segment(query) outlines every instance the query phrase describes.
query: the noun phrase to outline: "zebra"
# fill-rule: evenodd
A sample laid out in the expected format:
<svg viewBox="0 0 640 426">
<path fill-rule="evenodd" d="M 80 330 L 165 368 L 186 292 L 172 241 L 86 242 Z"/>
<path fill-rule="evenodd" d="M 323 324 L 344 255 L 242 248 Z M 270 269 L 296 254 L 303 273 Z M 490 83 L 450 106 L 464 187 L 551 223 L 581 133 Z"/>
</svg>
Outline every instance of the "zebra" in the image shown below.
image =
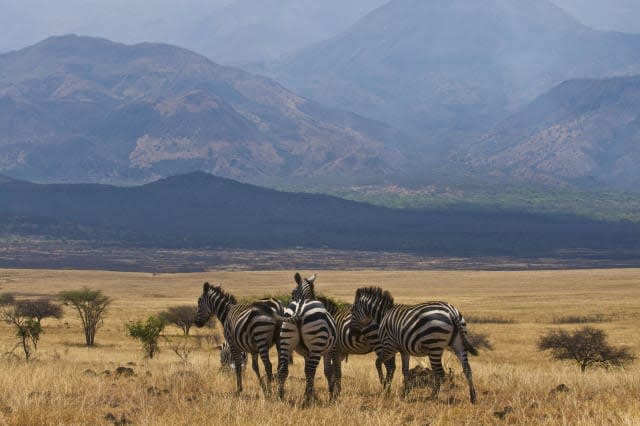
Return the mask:
<svg viewBox="0 0 640 426">
<path fill-rule="evenodd" d="M 357 331 L 371 324 L 378 324 L 381 347 L 378 359 L 384 362 L 400 352 L 402 360 L 402 370 L 404 378 L 403 396 L 407 395 L 410 389 L 409 370 L 409 356 L 429 356 L 432 369 L 437 378 L 434 386 L 433 397 L 437 396 L 444 374 L 441 359 L 443 351 L 447 348 L 452 349 L 461 363 L 468 383 L 471 402 L 475 404 L 477 400 L 472 378 L 472 373 L 467 357 L 467 352 L 477 356 L 477 351 L 468 340 L 465 320 L 456 308 L 445 302 L 428 302 L 415 305 L 394 304 L 393 298 L 389 292 L 377 287 L 366 287 L 357 289 L 352 310 L 352 329 Z M 387 392 L 393 378 L 394 369 L 387 373 L 386 384 Z"/>
<path fill-rule="evenodd" d="M 338 354 L 337 362 L 333 366 L 333 371 L 336 395 L 339 395 L 341 391 L 341 360 L 348 360 L 348 355 L 354 354 L 359 355 L 367 354 L 381 349 L 378 333 L 378 326 L 373 323 L 363 328 L 361 332 L 352 330 L 351 326 L 352 318 L 352 304 L 344 304 L 339 306 L 330 299 L 326 297 L 318 297 L 318 300 L 322 302 L 327 310 L 332 316 L 336 323 L 337 333 L 336 350 Z M 381 385 L 385 386 L 385 377 L 382 370 L 382 363 L 377 357 L 375 364 Z M 395 370 L 395 356 L 385 362 L 385 366 L 387 371 Z"/>
<path fill-rule="evenodd" d="M 320 358 L 325 357 L 324 372 L 329 385 L 329 390 L 332 400 L 334 396 L 334 385 L 332 363 L 328 361 L 327 357 L 334 359 L 338 357 L 335 349 L 336 335 L 336 327 L 335 322 L 322 303 L 316 300 L 313 288 L 315 275 L 305 280 L 296 272 L 295 279 L 297 285 L 292 294 L 292 299 L 287 309 L 288 313 L 294 320 L 282 324 L 280 340 L 278 372 L 279 384 L 279 397 L 284 399 L 284 386 L 288 373 L 288 367 L 291 355 L 294 350 L 304 356 L 306 384 L 303 404 L 307 405 L 314 397 L 313 391 L 315 374 Z"/>
<path fill-rule="evenodd" d="M 234 371 L 236 370 L 236 364 L 233 358 L 230 345 L 225 341 L 221 344 L 216 347 L 220 352 L 220 363 L 221 365 L 220 370 L 225 371 L 230 369 Z M 243 373 L 246 368 L 247 358 L 247 352 L 241 352 L 241 362 L 240 367 L 243 371 Z"/>
<path fill-rule="evenodd" d="M 219 284 L 212 286 L 207 281 L 203 286 L 203 292 L 198 301 L 198 308 L 195 322 L 196 326 L 201 327 L 215 314 L 223 326 L 225 338 L 229 346 L 235 366 L 242 365 L 242 351 L 251 354 L 252 360 L 252 367 L 257 377 L 265 396 L 270 395 L 273 378 L 271 362 L 269 358 L 269 349 L 275 342 L 276 346 L 282 322 L 284 308 L 281 302 L 275 299 L 267 299 L 249 304 L 238 304 L 234 296 L 224 291 Z M 242 393 L 242 368 L 236 368 L 237 394 Z M 258 360 L 258 355 L 262 360 L 266 373 L 267 381 L 266 385 L 261 381 Z"/>
</svg>

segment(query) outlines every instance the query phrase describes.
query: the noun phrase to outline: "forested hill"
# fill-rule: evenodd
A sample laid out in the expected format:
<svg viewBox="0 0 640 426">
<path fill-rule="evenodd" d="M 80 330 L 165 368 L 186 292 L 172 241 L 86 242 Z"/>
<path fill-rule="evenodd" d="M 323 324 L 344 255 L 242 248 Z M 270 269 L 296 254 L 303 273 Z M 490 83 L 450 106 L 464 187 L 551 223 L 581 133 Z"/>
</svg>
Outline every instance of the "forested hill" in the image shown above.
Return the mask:
<svg viewBox="0 0 640 426">
<path fill-rule="evenodd" d="M 173 177 L 136 187 L 120 187 L 104 185 L 70 184 L 43 185 L 9 180 L 0 183 L 0 219 L 2 235 L 41 236 L 92 241 L 96 244 L 107 242 L 158 247 L 299 248 L 328 248 L 382 251 L 406 251 L 437 255 L 487 256 L 492 255 L 529 256 L 551 255 L 564 250 L 605 250 L 622 255 L 639 247 L 640 227 L 636 224 L 599 222 L 574 216 L 535 215 L 517 212 L 399 210 L 383 208 L 323 195 L 281 192 L 249 185 L 203 173 L 194 173 Z"/>
</svg>

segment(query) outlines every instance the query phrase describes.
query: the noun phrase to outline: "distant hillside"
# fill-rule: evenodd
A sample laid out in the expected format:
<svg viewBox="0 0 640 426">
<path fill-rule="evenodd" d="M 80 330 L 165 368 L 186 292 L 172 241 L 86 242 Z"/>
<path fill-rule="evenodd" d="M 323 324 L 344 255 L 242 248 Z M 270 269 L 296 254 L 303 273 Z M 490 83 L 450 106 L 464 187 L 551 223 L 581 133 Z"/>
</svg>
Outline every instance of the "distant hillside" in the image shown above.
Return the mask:
<svg viewBox="0 0 640 426">
<path fill-rule="evenodd" d="M 278 192 L 200 173 L 195 173 L 165 179 L 138 187 L 118 187 L 102 185 L 39 185 L 26 182 L 12 181 L 0 184 L 0 235 L 44 236 L 64 240 L 90 240 L 96 244 L 116 242 L 121 245 L 186 248 L 205 247 L 257 249 L 276 248 L 329 248 L 353 250 L 418 252 L 438 256 L 549 256 L 570 250 L 588 256 L 595 250 L 604 251 L 610 256 L 637 255 L 640 226 L 628 223 L 599 222 L 569 215 L 537 215 L 514 212 L 435 210 L 394 210 L 322 195 Z"/>
<path fill-rule="evenodd" d="M 324 179 L 384 179 L 402 168 L 405 159 L 398 149 L 406 138 L 401 133 L 383 124 L 348 113 L 330 109 L 291 93 L 273 81 L 232 68 L 220 66 L 192 52 L 168 45 L 146 44 L 128 46 L 101 39 L 73 36 L 50 38 L 34 46 L 0 56 L 0 173 L 33 180 L 50 181 L 136 182 L 174 174 L 200 170 L 250 181 L 267 181 L 308 178 Z"/>
<path fill-rule="evenodd" d="M 431 152 L 445 151 L 452 146 L 468 142 L 551 87 L 567 79 L 581 77 L 597 77 L 640 70 L 640 36 L 596 31 L 584 26 L 547 0 L 393 0 L 364 17 L 339 36 L 305 49 L 275 64 L 267 72 L 296 92 L 331 106 L 347 109 L 384 121 L 413 134 L 424 144 L 430 144 Z"/>
<path fill-rule="evenodd" d="M 640 33 L 640 3 L 636 0 L 609 0 L 605 1 L 599 0 L 551 0 L 556 4 L 574 16 L 586 25 L 596 29 L 625 32 L 630 33 Z"/>
<path fill-rule="evenodd" d="M 178 2 L 171 0 L 120 0 L 98 1 L 76 0 L 53 1 L 47 0 L 3 1 L 0 16 L 0 52 L 22 48 L 52 35 L 72 33 L 103 37 L 125 43 L 158 42 L 178 45 L 205 55 L 216 62 L 226 64 L 273 59 L 309 44 L 326 39 L 345 29 L 363 15 L 384 3 L 387 0 L 351 0 L 347 2 L 332 0 L 315 1 L 309 0 L 182 0 Z"/>
<path fill-rule="evenodd" d="M 633 77 L 590 80 L 572 80 L 559 85 L 505 121 L 462 155 L 462 159 L 469 164 L 488 170 L 491 174 L 525 182 L 538 182 L 559 185 L 576 185 L 592 189 L 596 186 L 604 186 L 636 192 L 640 190 L 640 121 L 640 76 Z"/>
</svg>

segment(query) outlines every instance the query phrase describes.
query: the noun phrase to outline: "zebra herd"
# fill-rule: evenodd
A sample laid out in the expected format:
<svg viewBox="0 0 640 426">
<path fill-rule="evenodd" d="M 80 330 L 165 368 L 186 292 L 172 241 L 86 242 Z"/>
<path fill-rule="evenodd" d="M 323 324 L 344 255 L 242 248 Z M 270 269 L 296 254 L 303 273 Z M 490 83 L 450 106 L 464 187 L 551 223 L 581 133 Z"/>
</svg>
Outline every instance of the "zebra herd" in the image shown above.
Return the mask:
<svg viewBox="0 0 640 426">
<path fill-rule="evenodd" d="M 284 398 L 284 388 L 293 351 L 304 356 L 306 385 L 304 397 L 305 405 L 314 399 L 313 385 L 318 364 L 322 360 L 331 399 L 335 399 L 341 392 L 341 361 L 349 355 L 376 352 L 375 366 L 381 383 L 388 393 L 396 368 L 395 355 L 400 352 L 404 379 L 403 396 L 410 390 L 409 371 L 409 356 L 428 356 L 435 376 L 434 398 L 444 377 L 441 361 L 443 351 L 448 348 L 455 353 L 461 364 L 468 383 L 471 403 L 476 403 L 476 396 L 467 354 L 478 354 L 468 339 L 465 320 L 456 308 L 445 302 L 430 302 L 413 305 L 396 304 L 389 292 L 377 287 L 364 287 L 356 291 L 354 304 L 350 306 L 338 306 L 329 299 L 315 296 L 315 275 L 306 279 L 295 273 L 296 286 L 292 292 L 291 302 L 287 305 L 274 298 L 263 299 L 249 304 L 238 304 L 236 298 L 217 285 L 204 284 L 202 294 L 199 298 L 195 324 L 200 328 L 215 314 L 223 326 L 224 334 L 233 363 L 239 367 L 247 353 L 251 355 L 252 367 L 266 397 L 272 393 L 273 372 L 268 350 L 276 344 L 278 356 L 278 398 Z M 242 393 L 242 368 L 235 368 L 237 393 Z M 264 365 L 266 383 L 261 379 L 258 356 Z M 381 371 L 384 364 L 386 375 Z"/>
</svg>

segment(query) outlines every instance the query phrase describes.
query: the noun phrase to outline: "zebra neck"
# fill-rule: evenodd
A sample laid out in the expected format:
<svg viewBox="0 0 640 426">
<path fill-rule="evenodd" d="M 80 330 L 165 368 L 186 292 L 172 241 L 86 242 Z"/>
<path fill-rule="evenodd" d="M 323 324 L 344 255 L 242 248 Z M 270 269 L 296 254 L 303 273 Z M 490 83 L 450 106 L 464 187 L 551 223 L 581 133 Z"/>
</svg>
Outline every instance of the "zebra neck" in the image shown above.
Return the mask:
<svg viewBox="0 0 640 426">
<path fill-rule="evenodd" d="M 223 299 L 214 300 L 214 305 L 213 307 L 217 317 L 221 324 L 225 323 L 231 303 L 228 301 Z"/>
</svg>

